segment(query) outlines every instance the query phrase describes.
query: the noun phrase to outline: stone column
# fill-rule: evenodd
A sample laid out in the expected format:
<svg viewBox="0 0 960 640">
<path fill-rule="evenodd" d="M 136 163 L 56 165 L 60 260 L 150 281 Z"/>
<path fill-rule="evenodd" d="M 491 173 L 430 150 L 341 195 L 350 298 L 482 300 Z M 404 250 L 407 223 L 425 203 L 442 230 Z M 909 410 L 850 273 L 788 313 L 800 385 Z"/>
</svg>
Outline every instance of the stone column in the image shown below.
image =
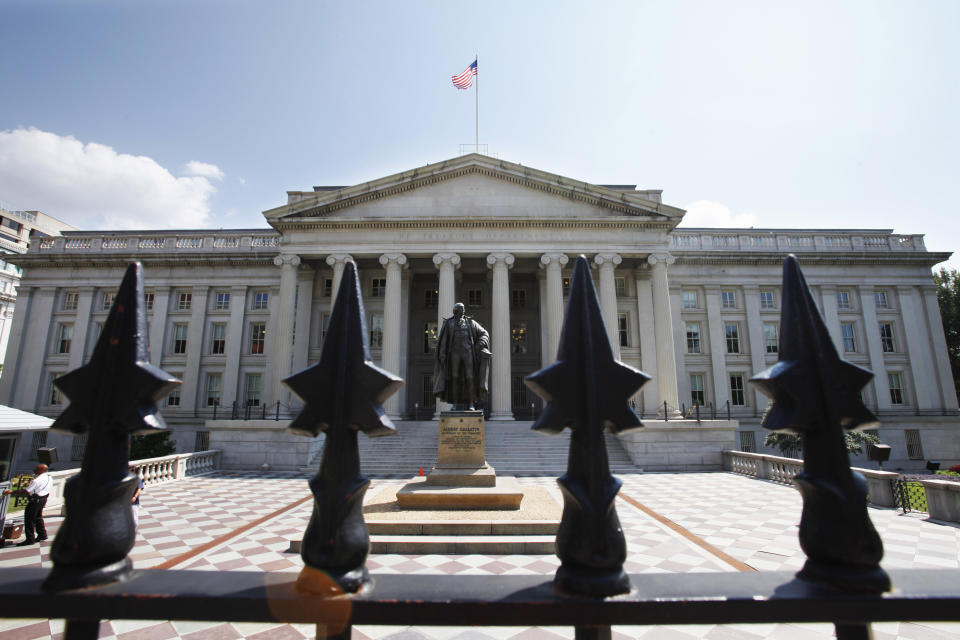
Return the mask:
<svg viewBox="0 0 960 640">
<path fill-rule="evenodd" d="M 81 287 L 79 291 L 79 297 L 73 331 L 73 342 L 71 348 L 70 358 L 68 371 L 78 368 L 88 360 L 87 356 L 88 348 L 92 356 L 93 345 L 87 345 L 94 292 L 94 287 Z"/>
<path fill-rule="evenodd" d="M 433 261 L 439 272 L 438 301 L 437 319 L 438 323 L 438 332 L 444 318 L 452 316 L 452 308 L 456 301 L 455 296 L 455 270 L 459 268 L 461 260 L 459 254 L 447 253 L 433 255 Z"/>
<path fill-rule="evenodd" d="M 5 355 L 4 365 L 7 370 L 8 374 L 0 377 L 0 404 L 15 407 L 20 407 L 15 396 L 17 389 L 16 382 L 23 377 L 22 373 L 28 365 L 27 360 L 34 361 L 41 359 L 37 357 L 30 357 L 25 360 L 21 360 L 21 356 L 24 352 L 26 334 L 30 326 L 27 321 L 28 316 L 32 313 L 33 296 L 37 293 L 35 288 L 27 286 L 20 286 L 17 290 L 17 298 L 8 341 L 8 351 Z M 37 354 L 28 350 L 27 354 Z M 18 365 L 24 368 L 19 370 Z"/>
<path fill-rule="evenodd" d="M 231 288 L 230 315 L 227 326 L 225 350 L 226 354 L 223 382 L 223 402 L 225 411 L 232 411 L 233 404 L 239 397 L 244 398 L 243 402 L 238 402 L 238 415 L 243 415 L 245 400 L 242 391 L 238 392 L 240 385 L 240 361 L 244 346 L 243 341 L 243 332 L 246 307 L 247 286 L 236 286 Z"/>
<path fill-rule="evenodd" d="M 331 288 L 330 311 L 334 307 L 342 276 L 345 263 L 349 260 L 354 260 L 350 254 L 331 254 L 326 259 L 326 263 L 333 268 L 332 289 Z"/>
<path fill-rule="evenodd" d="M 641 369 L 651 375 L 651 379 L 643 386 L 640 393 L 636 396 L 639 401 L 637 409 L 639 414 L 641 407 L 645 412 L 654 409 L 659 397 L 659 392 L 657 384 L 657 348 L 656 343 L 651 281 L 647 276 L 649 272 L 638 269 L 635 273 L 637 297 L 637 305 L 641 363 Z"/>
<path fill-rule="evenodd" d="M 200 374 L 200 361 L 205 348 L 203 341 L 205 329 L 207 306 L 208 286 L 196 286 L 192 288 L 191 309 L 191 315 L 188 327 L 186 360 L 184 368 L 181 402 L 181 409 L 190 410 L 197 408 L 199 400 L 206 391 L 205 383 Z M 200 408 L 204 408 L 206 403 L 200 402 Z"/>
<path fill-rule="evenodd" d="M 923 303 L 913 286 L 896 286 L 899 299 L 899 308 L 903 322 L 904 334 L 906 338 L 909 361 L 909 373 L 904 371 L 903 379 L 912 374 L 913 389 L 917 409 L 925 410 L 938 408 L 940 392 L 937 386 L 933 362 L 935 358 L 929 347 L 929 328 L 924 317 Z M 904 389 L 904 403 L 908 405 L 909 389 Z M 886 381 L 886 371 L 881 373 Z"/>
<path fill-rule="evenodd" d="M 386 268 L 386 288 L 384 300 L 384 311 L 382 361 L 382 367 L 389 372 L 398 375 L 402 375 L 400 371 L 400 357 L 403 343 L 401 330 L 402 320 L 401 272 L 407 266 L 407 257 L 402 254 L 382 254 L 379 259 L 380 264 Z M 400 399 L 399 394 L 394 394 L 384 402 L 384 408 L 390 418 L 398 418 L 400 414 Z"/>
<path fill-rule="evenodd" d="M 279 255 L 274 258 L 274 265 L 281 267 L 279 296 L 273 340 L 273 369 L 271 373 L 271 389 L 270 402 L 274 403 L 278 401 L 289 406 L 290 402 L 289 392 L 281 381 L 290 375 L 291 371 L 293 346 L 292 342 L 295 320 L 295 306 L 297 275 L 297 269 L 301 261 L 298 255 Z"/>
<path fill-rule="evenodd" d="M 837 303 L 837 290 L 835 286 L 831 285 L 823 285 L 820 287 L 822 311 L 825 324 L 837 350 L 842 358 L 844 354 L 843 347 L 842 331 Z"/>
<path fill-rule="evenodd" d="M 166 347 L 164 343 L 167 324 L 171 287 L 154 287 L 154 297 L 153 315 L 150 330 L 149 340 L 150 348 L 150 362 L 155 366 L 159 367 Z"/>
<path fill-rule="evenodd" d="M 702 328 L 701 341 L 703 341 L 703 333 L 708 334 L 709 351 L 713 381 L 714 397 L 717 415 L 725 415 L 726 404 L 729 399 L 729 383 L 726 365 L 726 343 L 724 322 L 721 313 L 722 306 L 720 289 L 714 286 L 705 288 L 705 302 L 707 313 L 707 328 Z"/>
<path fill-rule="evenodd" d="M 503 253 L 495 253 L 486 256 L 488 267 L 492 269 L 492 323 L 491 327 L 492 367 L 490 386 L 491 402 L 490 420 L 513 420 L 511 390 L 510 314 L 509 303 L 509 270 L 515 262 L 514 255 Z"/>
<path fill-rule="evenodd" d="M 663 403 L 666 402 L 673 415 L 679 415 L 679 403 L 676 358 L 674 351 L 674 341 L 670 295 L 667 274 L 667 266 L 676 262 L 672 255 L 666 254 L 651 254 L 648 258 L 648 263 L 654 268 L 651 281 L 654 311 L 654 325 L 656 341 L 657 385 L 660 393 L 658 414 L 663 414 Z"/>
<path fill-rule="evenodd" d="M 604 254 L 597 254 L 594 259 L 595 263 L 599 266 L 599 300 L 609 341 L 616 359 L 620 360 L 620 348 L 618 330 L 618 320 L 616 291 L 614 271 L 616 266 L 622 262 L 622 258 L 619 254 L 608 253 Z"/>
<path fill-rule="evenodd" d="M 869 367 L 874 374 L 871 384 L 876 398 L 876 408 L 880 411 L 889 410 L 891 406 L 887 377 L 885 371 L 885 364 L 879 330 L 879 323 L 876 313 L 876 306 L 874 296 L 874 287 L 869 285 L 861 285 L 859 289 L 867 351 L 870 363 Z"/>
<path fill-rule="evenodd" d="M 746 311 L 747 326 L 746 330 L 751 358 L 752 372 L 758 372 L 766 369 L 766 346 L 763 328 L 763 320 L 760 309 L 759 286 L 744 286 L 744 299 Z M 759 411 L 769 403 L 768 399 L 752 385 L 746 385 L 745 394 L 749 394 L 754 408 Z"/>
<path fill-rule="evenodd" d="M 926 311 L 926 318 L 935 356 L 933 360 L 937 375 L 937 380 L 943 409 L 954 410 L 958 409 L 958 401 L 954 385 L 954 381 L 948 358 L 942 356 L 947 353 L 947 348 L 938 299 L 936 286 L 921 286 L 920 290 Z"/>
<path fill-rule="evenodd" d="M 541 256 L 541 268 L 545 269 L 547 274 L 545 307 L 541 302 L 541 313 L 547 316 L 547 352 L 541 355 L 544 366 L 552 363 L 556 360 L 563 320 L 562 268 L 570 260 L 566 254 L 558 253 L 548 253 Z"/>
<path fill-rule="evenodd" d="M 301 265 L 297 278 L 296 307 L 292 372 L 297 372 L 307 367 L 309 355 L 311 332 L 312 300 L 314 288 L 314 280 L 316 273 L 313 268 L 306 265 Z"/>
</svg>

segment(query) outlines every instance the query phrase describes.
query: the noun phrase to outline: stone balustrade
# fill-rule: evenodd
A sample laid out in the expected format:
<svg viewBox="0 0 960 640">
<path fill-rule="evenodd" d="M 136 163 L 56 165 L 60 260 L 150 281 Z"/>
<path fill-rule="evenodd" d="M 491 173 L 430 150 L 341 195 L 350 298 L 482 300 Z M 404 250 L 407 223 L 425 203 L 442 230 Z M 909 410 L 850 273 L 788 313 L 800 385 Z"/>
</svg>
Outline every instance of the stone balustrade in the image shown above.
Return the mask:
<svg viewBox="0 0 960 640">
<path fill-rule="evenodd" d="M 924 480 L 920 480 L 924 487 L 930 518 L 949 522 L 960 522 L 960 482 L 944 480 Z"/>
<path fill-rule="evenodd" d="M 792 484 L 793 479 L 803 468 L 803 460 L 748 452 L 727 450 L 723 452 L 723 468 L 728 471 L 757 478 L 766 479 L 783 484 Z M 899 477 L 897 473 L 858 468 L 853 468 L 865 477 L 868 487 L 868 496 L 870 503 L 876 506 L 895 507 L 894 482 Z"/>
<path fill-rule="evenodd" d="M 69 233 L 63 237 L 45 238 L 31 247 L 30 253 L 95 253 L 150 254 L 158 251 L 175 250 L 179 252 L 260 251 L 279 248 L 279 235 L 265 230 L 261 232 L 214 232 L 208 231 L 163 233 L 153 232 L 148 234 L 133 232 L 129 234 L 98 234 L 94 232 Z"/>
<path fill-rule="evenodd" d="M 795 232 L 779 230 L 774 231 L 729 229 L 725 230 L 691 230 L 679 229 L 672 233 L 671 251 L 695 250 L 781 251 L 794 253 L 842 251 L 885 252 L 908 251 L 926 251 L 923 235 L 904 235 L 878 231 L 849 233 L 802 231 Z"/>
<path fill-rule="evenodd" d="M 210 473 L 218 469 L 220 465 L 221 450 L 208 450 L 199 452 L 179 454 L 140 460 L 130 461 L 130 468 L 143 478 L 144 485 L 148 486 Z M 63 516 L 63 493 L 67 480 L 80 472 L 80 468 L 49 472 L 54 482 L 44 513 L 57 513 Z"/>
</svg>

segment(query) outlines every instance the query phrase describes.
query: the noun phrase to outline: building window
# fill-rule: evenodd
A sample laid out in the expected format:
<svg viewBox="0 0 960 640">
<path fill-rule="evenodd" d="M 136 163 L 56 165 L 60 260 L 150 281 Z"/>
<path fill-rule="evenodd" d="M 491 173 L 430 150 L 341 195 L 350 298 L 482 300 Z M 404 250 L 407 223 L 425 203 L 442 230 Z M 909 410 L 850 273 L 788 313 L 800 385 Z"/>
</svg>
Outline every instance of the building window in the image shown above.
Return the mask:
<svg viewBox="0 0 960 640">
<path fill-rule="evenodd" d="M 843 351 L 849 353 L 855 353 L 857 350 L 855 332 L 854 323 L 845 323 L 841 323 L 842 338 L 843 344 Z"/>
<path fill-rule="evenodd" d="M 73 324 L 58 324 L 57 354 L 70 354 L 73 332 Z"/>
<path fill-rule="evenodd" d="M 722 290 L 721 295 L 722 309 L 736 309 L 736 292 L 732 290 Z"/>
<path fill-rule="evenodd" d="M 528 349 L 527 342 L 527 328 L 525 322 L 514 322 L 511 326 L 511 353 L 516 354 L 526 354 Z"/>
<path fill-rule="evenodd" d="M 922 460 L 924 457 L 919 430 L 915 429 L 906 429 L 904 432 L 906 441 L 908 458 L 914 460 Z"/>
<path fill-rule="evenodd" d="M 250 354 L 264 354 L 265 335 L 266 331 L 265 330 L 266 324 L 261 322 L 257 322 L 250 325 Z"/>
<path fill-rule="evenodd" d="M 322 346 L 324 342 L 329 328 L 330 315 L 325 313 L 321 314 L 320 331 L 320 345 Z"/>
<path fill-rule="evenodd" d="M 229 309 L 230 303 L 230 292 L 221 292 L 217 291 L 215 297 L 215 301 L 214 310 L 221 311 Z"/>
<path fill-rule="evenodd" d="M 192 305 L 192 293 L 184 292 L 180 292 L 177 296 L 177 311 L 183 311 L 190 310 Z"/>
<path fill-rule="evenodd" d="M 896 372 L 888 372 L 888 381 L 891 403 L 895 405 L 903 405 L 904 403 L 902 381 L 900 373 Z"/>
<path fill-rule="evenodd" d="M 225 354 L 225 347 L 226 323 L 215 323 L 212 325 L 211 354 Z"/>
<path fill-rule="evenodd" d="M 167 397 L 166 402 L 166 406 L 171 407 L 179 407 L 181 403 L 181 388 L 179 385 L 171 391 Z"/>
<path fill-rule="evenodd" d="M 774 309 L 775 308 L 773 292 L 768 290 L 760 290 L 760 305 L 761 309 L 766 310 Z"/>
<path fill-rule="evenodd" d="M 62 303 L 62 310 L 67 311 L 75 311 L 78 305 L 79 295 L 77 292 L 65 292 Z"/>
<path fill-rule="evenodd" d="M 371 314 L 370 318 L 369 337 L 369 346 L 375 348 L 382 348 L 383 344 L 383 328 L 384 316 L 381 314 Z"/>
<path fill-rule="evenodd" d="M 51 374 L 49 396 L 49 406 L 58 406 L 63 404 L 63 396 L 61 391 L 56 385 L 56 379 L 62 374 L 58 373 Z"/>
<path fill-rule="evenodd" d="M 35 431 L 32 433 L 31 446 L 29 453 L 29 460 L 38 460 L 37 449 L 47 446 L 47 437 L 49 432 L 46 429 L 41 431 Z"/>
<path fill-rule="evenodd" d="M 83 460 L 87 442 L 87 434 L 83 434 L 81 435 L 77 435 L 73 437 L 71 448 L 71 460 Z"/>
<path fill-rule="evenodd" d="M 838 309 L 851 309 L 850 298 L 850 294 L 848 290 L 840 290 L 836 292 L 837 305 Z"/>
<path fill-rule="evenodd" d="M 565 297 L 569 295 L 570 284 L 571 280 L 570 278 L 562 278 L 562 295 Z"/>
<path fill-rule="evenodd" d="M 742 374 L 732 374 L 729 376 L 730 386 L 730 391 L 731 405 L 736 406 L 745 406 L 744 382 Z"/>
<path fill-rule="evenodd" d="M 696 291 L 683 291 L 682 293 L 683 309 L 696 309 L 699 307 L 698 300 L 698 295 Z"/>
<path fill-rule="evenodd" d="M 615 277 L 615 293 L 616 297 L 626 297 L 626 277 Z"/>
<path fill-rule="evenodd" d="M 511 309 L 520 309 L 525 308 L 526 300 L 526 289 L 513 289 L 511 292 Z"/>
<path fill-rule="evenodd" d="M 104 311 L 109 311 L 113 304 L 115 297 L 115 292 L 103 292 L 101 300 L 101 309 Z"/>
<path fill-rule="evenodd" d="M 880 324 L 880 334 L 882 347 L 882 351 L 886 353 L 891 353 L 895 352 L 895 347 L 893 327 L 892 323 L 884 322 Z"/>
<path fill-rule="evenodd" d="M 332 293 L 333 281 L 330 277 L 323 280 L 323 297 L 329 298 L 332 297 Z"/>
<path fill-rule="evenodd" d="M 729 354 L 735 354 L 740 353 L 739 327 L 738 323 L 726 323 L 725 326 L 726 352 Z"/>
<path fill-rule="evenodd" d="M 194 452 L 197 452 L 209 450 L 210 432 L 208 431 L 196 431 Z"/>
<path fill-rule="evenodd" d="M 687 352 L 692 354 L 697 353 L 701 353 L 700 328 L 699 323 L 686 323 L 686 330 Z"/>
<path fill-rule="evenodd" d="M 428 354 L 434 353 L 438 342 L 438 326 L 436 321 L 424 323 L 424 330 L 423 353 Z"/>
<path fill-rule="evenodd" d="M 467 303 L 469 307 L 478 307 L 482 306 L 482 289 L 469 289 L 467 297 Z"/>
<path fill-rule="evenodd" d="M 877 308 L 884 309 L 888 309 L 889 305 L 887 291 L 883 289 L 875 290 L 874 294 L 875 304 Z"/>
<path fill-rule="evenodd" d="M 148 292 L 144 294 L 144 306 L 146 311 L 152 311 L 154 306 L 155 294 L 152 292 Z"/>
<path fill-rule="evenodd" d="M 704 387 L 704 378 L 703 374 L 690 374 L 691 397 L 691 401 L 694 406 L 704 406 L 705 402 Z"/>
<path fill-rule="evenodd" d="M 427 408 L 428 415 L 433 411 L 432 407 L 434 407 L 436 403 L 433 387 L 433 378 L 432 374 L 423 374 L 421 378 L 422 387 L 421 398 L 421 407 Z"/>
<path fill-rule="evenodd" d="M 255 407 L 260 406 L 262 401 L 261 394 L 261 374 L 258 373 L 254 374 L 247 374 L 245 385 L 246 406 L 251 407 Z"/>
<path fill-rule="evenodd" d="M 208 373 L 206 377 L 206 406 L 211 407 L 220 406 L 221 400 L 221 388 L 222 378 L 220 373 Z"/>
<path fill-rule="evenodd" d="M 187 337 L 188 325 L 184 323 L 174 324 L 173 347 L 173 354 L 185 354 L 187 347 Z"/>
<path fill-rule="evenodd" d="M 370 297 L 385 297 L 386 285 L 386 278 L 371 278 Z"/>
<path fill-rule="evenodd" d="M 629 321 L 628 314 L 624 312 L 619 312 L 617 315 L 618 331 L 619 346 L 624 347 L 629 347 Z"/>
<path fill-rule="evenodd" d="M 778 327 L 777 323 L 763 323 L 763 329 L 766 353 L 774 354 L 778 353 Z"/>
<path fill-rule="evenodd" d="M 740 448 L 741 452 L 756 452 L 755 435 L 753 431 L 743 431 L 739 432 Z"/>
<path fill-rule="evenodd" d="M 436 309 L 438 305 L 438 290 L 433 289 L 429 289 L 424 291 L 424 308 L 429 309 Z"/>
<path fill-rule="evenodd" d="M 254 293 L 252 309 L 255 310 L 264 310 L 268 309 L 269 296 L 268 292 L 264 291 L 258 291 Z"/>
</svg>

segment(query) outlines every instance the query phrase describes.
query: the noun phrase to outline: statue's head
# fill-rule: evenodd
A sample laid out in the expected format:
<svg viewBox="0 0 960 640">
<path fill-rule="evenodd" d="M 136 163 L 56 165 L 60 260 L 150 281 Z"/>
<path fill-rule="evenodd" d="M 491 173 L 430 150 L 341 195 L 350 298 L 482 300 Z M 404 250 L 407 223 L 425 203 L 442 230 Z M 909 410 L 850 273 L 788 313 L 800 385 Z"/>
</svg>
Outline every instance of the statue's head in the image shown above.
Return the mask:
<svg viewBox="0 0 960 640">
<path fill-rule="evenodd" d="M 453 314 L 455 318 L 459 318 L 465 314 L 465 308 L 463 303 L 458 302 L 454 305 L 453 310 Z"/>
</svg>

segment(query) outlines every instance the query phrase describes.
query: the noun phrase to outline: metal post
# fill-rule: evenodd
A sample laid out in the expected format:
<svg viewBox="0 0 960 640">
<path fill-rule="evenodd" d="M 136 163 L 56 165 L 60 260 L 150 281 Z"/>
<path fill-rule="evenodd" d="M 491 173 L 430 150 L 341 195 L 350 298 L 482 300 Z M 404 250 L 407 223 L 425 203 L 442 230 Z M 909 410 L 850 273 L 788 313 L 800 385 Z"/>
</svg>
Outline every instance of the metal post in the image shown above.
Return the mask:
<svg viewBox="0 0 960 640">
<path fill-rule="evenodd" d="M 668 421 L 669 420 L 668 407 L 667 401 L 663 401 L 663 409 L 664 409 L 663 413 L 664 417 L 664 421 Z"/>
<path fill-rule="evenodd" d="M 727 418 L 729 422 L 731 419 L 731 407 L 730 402 L 728 399 L 726 402 Z"/>
<path fill-rule="evenodd" d="M 65 640 L 96 640 L 99 635 L 100 620 L 75 620 L 71 619 L 66 621 L 64 636 Z"/>
<path fill-rule="evenodd" d="M 215 420 L 217 419 L 217 410 L 218 404 L 216 401 L 213 406 L 213 415 L 212 419 Z"/>
<path fill-rule="evenodd" d="M 261 410 L 262 416 L 261 414 L 261 419 L 265 420 L 265 417 L 266 405 L 264 402 L 261 406 Z"/>
<path fill-rule="evenodd" d="M 278 399 L 276 406 L 276 412 L 275 421 L 279 421 L 280 405 L 281 404 L 279 400 Z"/>
<path fill-rule="evenodd" d="M 612 640 L 611 627 L 608 625 L 579 625 L 575 627 L 575 640 Z"/>
<path fill-rule="evenodd" d="M 696 419 L 697 423 L 701 423 L 700 410 L 700 405 L 698 404 L 694 406 L 696 406 Z"/>
</svg>

